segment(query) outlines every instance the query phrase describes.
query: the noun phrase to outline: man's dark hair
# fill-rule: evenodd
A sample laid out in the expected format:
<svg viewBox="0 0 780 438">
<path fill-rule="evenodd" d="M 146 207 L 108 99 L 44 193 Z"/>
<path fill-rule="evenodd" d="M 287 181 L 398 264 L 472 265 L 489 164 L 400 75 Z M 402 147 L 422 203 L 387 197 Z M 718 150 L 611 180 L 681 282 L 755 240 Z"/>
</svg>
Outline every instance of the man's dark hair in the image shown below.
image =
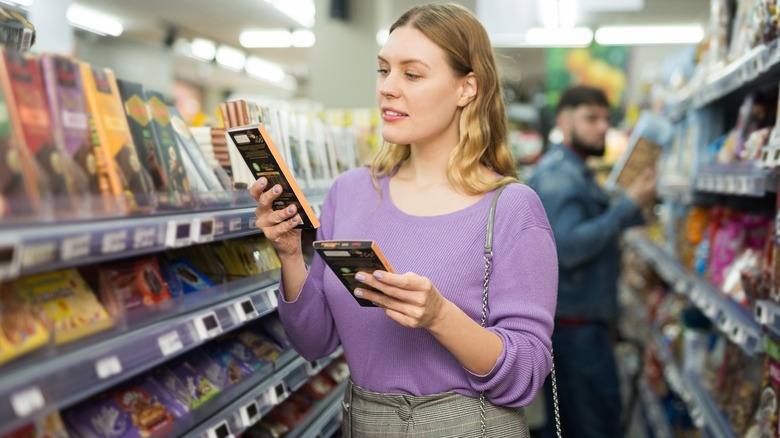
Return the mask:
<svg viewBox="0 0 780 438">
<path fill-rule="evenodd" d="M 557 114 L 564 110 L 576 108 L 582 105 L 595 105 L 609 108 L 608 100 L 604 92 L 599 89 L 593 87 L 580 85 L 567 88 L 561 95 L 556 110 L 556 114 Z"/>
</svg>

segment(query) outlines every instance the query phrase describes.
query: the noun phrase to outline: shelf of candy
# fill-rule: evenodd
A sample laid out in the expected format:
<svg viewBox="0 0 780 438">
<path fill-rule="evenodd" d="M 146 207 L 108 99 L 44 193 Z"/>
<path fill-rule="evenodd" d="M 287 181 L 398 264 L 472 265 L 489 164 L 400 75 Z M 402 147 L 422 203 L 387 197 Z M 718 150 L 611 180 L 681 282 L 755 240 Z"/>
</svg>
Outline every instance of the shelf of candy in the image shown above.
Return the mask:
<svg viewBox="0 0 780 438">
<path fill-rule="evenodd" d="M 243 436 L 250 438 L 261 438 L 282 437 L 293 438 L 327 436 L 323 432 L 330 425 L 339 420 L 342 407 L 341 402 L 348 381 L 349 371 L 342 356 L 334 361 L 320 372 L 316 374 L 278 405 L 265 415 L 257 424 L 245 431 Z"/>
<path fill-rule="evenodd" d="M 214 336 L 234 330 L 254 319 L 274 311 L 277 303 L 278 259 L 267 241 L 261 238 L 249 238 L 238 241 L 223 241 L 75 269 L 58 270 L 24 277 L 0 285 L 0 433 L 32 416 L 71 404 L 74 400 L 87 397 L 143 371 L 203 344 Z"/>
<path fill-rule="evenodd" d="M 199 430 L 220 416 L 220 421 L 240 421 L 244 419 L 255 421 L 260 414 L 260 402 L 275 404 L 280 400 L 269 398 L 268 394 L 276 394 L 276 387 L 286 388 L 286 380 L 292 372 L 306 367 L 307 363 L 294 353 L 285 339 L 276 339 L 267 328 L 279 323 L 273 313 L 233 333 L 223 334 L 198 348 L 102 390 L 91 397 L 63 409 L 60 414 L 70 436 L 111 437 L 185 437 L 198 436 Z"/>
<path fill-rule="evenodd" d="M 762 197 L 768 192 L 776 192 L 777 180 L 771 166 L 766 166 L 766 160 L 775 156 L 769 152 L 770 125 L 774 120 L 775 107 L 769 102 L 777 101 L 766 94 L 754 92 L 747 95 L 739 108 L 735 125 L 725 134 L 718 137 L 707 146 L 699 167 L 695 185 L 697 191 L 723 194 Z"/>
</svg>

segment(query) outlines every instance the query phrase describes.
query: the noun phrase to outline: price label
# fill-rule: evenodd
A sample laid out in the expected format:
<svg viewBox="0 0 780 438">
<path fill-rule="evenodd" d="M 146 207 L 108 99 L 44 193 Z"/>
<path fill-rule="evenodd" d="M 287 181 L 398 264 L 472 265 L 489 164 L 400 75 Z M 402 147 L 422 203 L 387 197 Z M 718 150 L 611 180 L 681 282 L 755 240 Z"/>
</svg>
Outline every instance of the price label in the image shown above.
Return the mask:
<svg viewBox="0 0 780 438">
<path fill-rule="evenodd" d="M 207 433 L 208 438 L 232 438 L 233 436 L 226 421 L 223 420 L 216 426 L 210 429 Z"/>
<path fill-rule="evenodd" d="M 148 248 L 152 247 L 156 244 L 157 236 L 157 228 L 153 227 L 149 227 L 145 228 L 138 228 L 135 230 L 133 242 L 133 248 L 136 249 Z"/>
<path fill-rule="evenodd" d="M 40 243 L 25 244 L 22 250 L 22 258 L 21 265 L 26 268 L 36 266 L 52 263 L 54 262 L 57 252 L 57 246 L 55 242 L 44 242 Z"/>
<path fill-rule="evenodd" d="M 248 228 L 251 229 L 256 230 L 258 229 L 257 222 L 257 217 L 256 217 L 252 216 L 254 217 L 249 218 L 248 223 Z"/>
<path fill-rule="evenodd" d="M 259 316 L 259 315 L 251 299 L 246 299 L 241 301 L 234 304 L 234 308 L 238 316 L 240 322 L 244 322 L 255 318 Z"/>
<path fill-rule="evenodd" d="M 278 308 L 278 296 L 279 290 L 277 289 L 268 289 L 267 292 L 268 298 L 273 308 Z"/>
<path fill-rule="evenodd" d="M 117 356 L 111 356 L 98 360 L 95 364 L 96 372 L 98 377 L 101 379 L 105 379 L 118 374 L 122 373 L 122 366 L 120 361 Z"/>
<path fill-rule="evenodd" d="M 240 414 L 242 422 L 244 428 L 248 428 L 255 424 L 261 417 L 260 411 L 257 402 L 253 401 L 240 409 Z"/>
<path fill-rule="evenodd" d="M 116 231 L 105 233 L 102 240 L 101 251 L 104 254 L 109 254 L 124 251 L 127 249 L 127 242 L 128 230 L 119 230 Z"/>
<path fill-rule="evenodd" d="M 189 220 L 183 220 L 181 221 L 169 221 L 166 230 L 166 245 L 169 247 L 179 247 L 189 245 L 192 240 L 191 230 L 192 224 Z"/>
<path fill-rule="evenodd" d="M 20 267 L 20 252 L 21 245 L 17 240 L 16 242 L 6 242 L 0 243 L 0 280 L 9 279 L 18 276 Z"/>
<path fill-rule="evenodd" d="M 210 242 L 214 240 L 215 232 L 215 220 L 210 218 L 208 219 L 198 219 L 193 222 L 193 240 L 197 242 Z"/>
<path fill-rule="evenodd" d="M 284 381 L 281 381 L 267 392 L 267 398 L 269 401 L 270 405 L 276 405 L 282 402 L 288 397 L 289 393 L 286 385 Z"/>
<path fill-rule="evenodd" d="M 220 236 L 224 234 L 224 221 L 221 219 L 215 219 L 214 222 L 214 236 Z"/>
<path fill-rule="evenodd" d="M 756 321 L 760 324 L 768 324 L 770 319 L 768 316 L 768 311 L 763 301 L 757 301 L 755 309 L 755 315 Z"/>
<path fill-rule="evenodd" d="M 63 239 L 60 249 L 60 259 L 66 261 L 86 256 L 90 254 L 91 240 L 91 234 L 83 234 L 85 235 L 74 236 Z"/>
<path fill-rule="evenodd" d="M 306 374 L 311 377 L 319 373 L 319 372 L 322 368 L 322 366 L 316 361 L 309 361 L 306 365 Z"/>
<path fill-rule="evenodd" d="M 201 341 L 204 341 L 214 337 L 222 333 L 222 328 L 218 318 L 214 312 L 210 312 L 196 318 L 193 322 L 197 332 Z"/>
<path fill-rule="evenodd" d="M 178 334 L 175 330 L 159 337 L 158 342 L 159 347 L 163 356 L 166 357 L 182 349 L 183 348 L 183 344 Z"/>
<path fill-rule="evenodd" d="M 11 401 L 12 407 L 17 417 L 22 418 L 26 417 L 35 412 L 41 409 L 45 406 L 45 400 L 41 391 L 37 386 L 34 386 L 12 394 L 11 397 Z"/>
<path fill-rule="evenodd" d="M 240 231 L 241 229 L 242 219 L 240 218 L 232 218 L 234 219 L 230 219 L 228 227 L 229 231 L 232 232 Z"/>
<path fill-rule="evenodd" d="M 675 290 L 678 294 L 685 295 L 688 291 L 688 286 L 686 281 L 682 279 L 678 279 L 675 283 Z"/>
</svg>

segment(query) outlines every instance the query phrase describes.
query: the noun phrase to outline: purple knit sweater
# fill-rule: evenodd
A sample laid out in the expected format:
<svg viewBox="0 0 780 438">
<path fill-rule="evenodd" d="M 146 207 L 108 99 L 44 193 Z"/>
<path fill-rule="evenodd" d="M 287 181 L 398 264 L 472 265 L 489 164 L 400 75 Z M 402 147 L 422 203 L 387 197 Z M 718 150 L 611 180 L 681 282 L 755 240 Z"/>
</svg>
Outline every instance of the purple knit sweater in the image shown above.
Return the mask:
<svg viewBox="0 0 780 438">
<path fill-rule="evenodd" d="M 476 398 L 482 390 L 493 403 L 508 406 L 525 406 L 533 400 L 551 367 L 550 343 L 557 293 L 558 265 L 554 239 L 541 203 L 535 193 L 525 185 L 512 184 L 501 194 L 495 218 L 493 260 L 490 282 L 488 327 L 502 339 L 504 348 L 493 370 L 486 375 L 476 375 L 467 370 L 425 330 L 406 328 L 387 317 L 381 309 L 360 307 L 348 291 L 316 255 L 297 301 L 286 303 L 280 295 L 279 314 L 295 349 L 308 360 L 324 357 L 343 345 L 353 381 L 359 386 L 376 392 L 421 395 L 452 391 Z M 467 208 L 448 214 L 426 217 L 409 215 L 399 210 L 390 199 L 388 188 L 389 177 L 379 178 L 382 196 L 375 190 L 368 168 L 360 168 L 342 174 L 331 187 L 322 209 L 317 239 L 375 240 L 396 273 L 413 272 L 429 278 L 442 294 L 475 320 L 480 322 L 484 271 L 484 232 L 493 192 Z"/>
</svg>

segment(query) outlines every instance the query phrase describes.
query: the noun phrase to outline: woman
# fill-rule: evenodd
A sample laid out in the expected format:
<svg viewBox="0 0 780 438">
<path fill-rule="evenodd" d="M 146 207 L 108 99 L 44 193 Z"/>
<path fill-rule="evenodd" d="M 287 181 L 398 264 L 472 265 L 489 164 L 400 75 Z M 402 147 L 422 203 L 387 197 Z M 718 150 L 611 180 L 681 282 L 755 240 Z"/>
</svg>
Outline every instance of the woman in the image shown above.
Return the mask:
<svg viewBox="0 0 780 438">
<path fill-rule="evenodd" d="M 326 356 L 342 344 L 353 380 L 345 395 L 344 436 L 480 436 L 480 393 L 485 394 L 487 437 L 528 436 L 522 408 L 533 400 L 551 368 L 550 348 L 557 287 L 557 259 L 553 238 L 541 204 L 533 191 L 521 184 L 510 184 L 499 198 L 496 214 L 487 329 L 480 326 L 485 268 L 483 257 L 487 216 L 496 188 L 517 181 L 507 144 L 505 111 L 491 46 L 485 30 L 469 10 L 453 4 L 428 4 L 411 8 L 392 25 L 388 39 L 378 55 L 377 97 L 383 120 L 384 144 L 370 167 L 345 172 L 334 182 L 323 205 L 317 239 L 375 240 L 398 275 L 382 271 L 359 273 L 357 279 L 383 293 L 357 289 L 354 295 L 373 301 L 378 308 L 361 308 L 318 256 L 307 270 L 302 254 L 300 232 L 293 229 L 300 221 L 294 206 L 275 212 L 270 206 L 282 189 L 260 178 L 250 190 L 258 201 L 257 224 L 278 251 L 282 266 L 279 314 L 296 350 L 309 360 Z"/>
</svg>

